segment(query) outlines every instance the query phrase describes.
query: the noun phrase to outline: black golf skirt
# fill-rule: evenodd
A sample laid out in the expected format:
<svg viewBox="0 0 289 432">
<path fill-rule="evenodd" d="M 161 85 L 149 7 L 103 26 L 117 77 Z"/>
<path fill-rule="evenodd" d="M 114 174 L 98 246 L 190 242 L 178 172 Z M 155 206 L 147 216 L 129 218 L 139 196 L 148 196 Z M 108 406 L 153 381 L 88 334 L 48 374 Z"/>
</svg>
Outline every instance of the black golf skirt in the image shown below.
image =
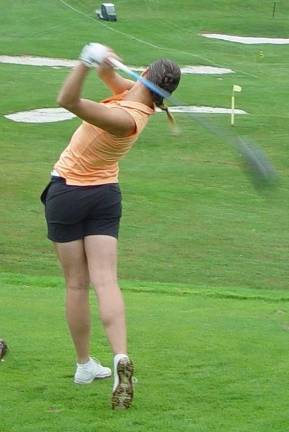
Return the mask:
<svg viewBox="0 0 289 432">
<path fill-rule="evenodd" d="M 48 238 L 54 242 L 63 243 L 78 240 L 90 235 L 106 235 L 118 238 L 119 227 L 122 210 L 121 199 L 121 191 L 118 183 L 107 184 L 92 186 L 75 186 L 67 185 L 64 178 L 53 176 L 50 182 L 41 194 L 41 200 L 45 207 L 45 217 L 47 222 L 48 232 Z"/>
</svg>

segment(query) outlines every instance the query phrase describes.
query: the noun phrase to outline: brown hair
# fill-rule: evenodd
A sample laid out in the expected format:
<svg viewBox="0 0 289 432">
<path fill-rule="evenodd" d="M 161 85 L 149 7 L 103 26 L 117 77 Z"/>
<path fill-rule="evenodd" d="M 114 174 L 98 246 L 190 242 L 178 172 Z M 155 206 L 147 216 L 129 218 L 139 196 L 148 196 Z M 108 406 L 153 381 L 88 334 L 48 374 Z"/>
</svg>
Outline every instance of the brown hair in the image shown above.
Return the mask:
<svg viewBox="0 0 289 432">
<path fill-rule="evenodd" d="M 172 94 L 175 89 L 177 88 L 180 81 L 181 75 L 181 71 L 178 65 L 170 60 L 165 58 L 163 58 L 156 61 L 149 66 L 147 71 L 144 77 L 159 87 L 169 93 Z M 164 103 L 164 98 L 158 94 L 150 90 L 152 97 L 153 101 L 156 105 L 158 107 L 165 111 L 171 126 L 175 129 L 176 127 L 175 120 L 173 116 L 169 111 L 167 106 Z"/>
</svg>

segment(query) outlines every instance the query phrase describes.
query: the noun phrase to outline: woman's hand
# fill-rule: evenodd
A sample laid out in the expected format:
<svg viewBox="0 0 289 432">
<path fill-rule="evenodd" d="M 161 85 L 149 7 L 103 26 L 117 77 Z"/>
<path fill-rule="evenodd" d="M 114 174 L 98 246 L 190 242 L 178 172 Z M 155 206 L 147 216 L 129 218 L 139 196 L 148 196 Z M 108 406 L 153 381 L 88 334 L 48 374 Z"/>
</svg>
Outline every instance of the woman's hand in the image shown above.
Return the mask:
<svg viewBox="0 0 289 432">
<path fill-rule="evenodd" d="M 83 64 L 87 67 L 92 68 L 96 67 L 98 72 L 100 75 L 111 72 L 113 69 L 113 67 L 109 60 L 110 58 L 114 58 L 120 60 L 120 58 L 116 55 L 112 49 L 104 45 L 97 43 L 90 43 L 84 47 L 80 55 L 80 59 Z"/>
</svg>

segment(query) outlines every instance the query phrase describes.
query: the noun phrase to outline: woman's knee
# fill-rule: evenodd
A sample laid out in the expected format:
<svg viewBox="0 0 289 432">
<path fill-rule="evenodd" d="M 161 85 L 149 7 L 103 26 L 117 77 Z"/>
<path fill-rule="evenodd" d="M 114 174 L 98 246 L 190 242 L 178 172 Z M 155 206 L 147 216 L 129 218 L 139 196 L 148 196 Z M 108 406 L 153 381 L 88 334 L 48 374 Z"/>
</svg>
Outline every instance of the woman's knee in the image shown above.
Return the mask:
<svg viewBox="0 0 289 432">
<path fill-rule="evenodd" d="M 102 284 L 95 282 L 91 281 L 92 285 L 95 289 L 98 301 L 100 318 L 105 326 L 109 325 L 116 319 L 117 319 L 125 314 L 125 308 L 123 299 L 122 294 L 119 287 L 117 283 L 106 284 Z"/>
<path fill-rule="evenodd" d="M 102 278 L 95 277 L 93 275 L 90 279 L 91 284 L 94 289 L 96 293 L 97 297 L 112 296 L 118 295 L 119 292 L 120 294 L 120 289 L 116 278 L 112 277 Z"/>
<path fill-rule="evenodd" d="M 125 315 L 125 310 L 123 302 L 119 302 L 116 304 L 112 302 L 113 303 L 107 306 L 109 307 L 101 307 L 101 303 L 99 309 L 99 314 L 101 321 L 104 326 L 105 327 L 109 327 L 120 320 L 124 320 L 123 319 Z"/>
<path fill-rule="evenodd" d="M 74 278 L 70 279 L 66 279 L 66 286 L 68 290 L 73 291 L 87 291 L 89 287 L 89 280 L 87 279 L 77 278 Z"/>
</svg>

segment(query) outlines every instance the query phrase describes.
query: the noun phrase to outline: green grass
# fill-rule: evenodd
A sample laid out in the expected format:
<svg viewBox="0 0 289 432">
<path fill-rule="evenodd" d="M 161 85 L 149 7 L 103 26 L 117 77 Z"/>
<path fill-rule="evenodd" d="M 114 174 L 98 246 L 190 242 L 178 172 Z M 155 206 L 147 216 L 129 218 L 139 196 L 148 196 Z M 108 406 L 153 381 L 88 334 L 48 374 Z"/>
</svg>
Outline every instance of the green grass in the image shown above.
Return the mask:
<svg viewBox="0 0 289 432">
<path fill-rule="evenodd" d="M 272 110 L 275 92 L 281 101 L 284 75 L 282 80 L 272 91 L 268 81 L 268 102 L 264 95 L 264 84 L 253 79 L 246 84 L 244 77 L 239 81 L 245 90 L 239 97 L 241 107 L 247 109 L 251 116 L 236 119 L 238 132 L 249 136 L 261 144 L 280 172 L 282 181 L 278 191 L 268 196 L 259 196 L 241 170 L 233 150 L 187 117 L 177 115 L 177 120 L 183 130 L 182 136 L 176 140 L 170 137 L 165 117 L 160 115 L 155 117 L 128 157 L 121 162 L 121 182 L 124 198 L 124 214 L 120 240 L 120 277 L 128 279 L 171 281 L 220 286 L 245 286 L 275 288 L 287 288 L 287 253 L 288 235 L 285 228 L 288 224 L 288 202 L 286 198 L 288 185 L 286 104 L 280 103 L 280 116 Z M 16 124 L 1 117 L 2 139 L 1 143 L 3 164 L 1 168 L 2 215 L 3 221 L 0 238 L 3 270 L 29 273 L 60 274 L 46 240 L 42 206 L 38 196 L 48 180 L 50 169 L 78 124 L 79 120 L 45 125 Z M 8 85 L 10 97 L 3 100 L 0 112 L 4 113 L 46 106 L 55 106 L 55 96 L 68 70 L 59 70 L 3 65 L 0 68 L 1 81 L 6 93 Z M 232 77 L 220 81 L 213 77 L 185 77 L 178 96 L 189 101 L 189 93 L 193 93 L 193 103 L 221 106 L 229 106 Z M 86 95 L 105 96 L 105 91 L 91 74 L 85 90 Z M 211 121 L 222 126 L 228 125 L 228 117 L 211 117 Z M 192 82 L 199 84 L 191 90 Z M 38 92 L 32 91 L 36 85 Z"/>
<path fill-rule="evenodd" d="M 203 32 L 218 32 L 248 36 L 288 37 L 289 5 L 279 1 L 276 17 L 272 19 L 273 1 L 181 0 L 115 0 L 119 21 L 106 26 L 94 19 L 95 0 L 66 0 L 78 13 L 56 0 L 32 0 L 7 2 L 0 0 L 0 55 L 35 55 L 76 59 L 82 47 L 87 41 L 99 41 L 112 46 L 129 65 L 145 65 L 161 56 L 168 56 L 184 65 L 218 65 L 232 68 L 236 73 L 224 76 L 184 76 L 175 96 L 188 104 L 229 107 L 232 85 L 239 84 L 244 88 L 237 100 L 237 106 L 250 114 L 236 118 L 236 132 L 256 141 L 265 151 L 280 173 L 280 186 L 276 191 L 258 194 L 240 167 L 240 162 L 233 149 L 188 117 L 175 115 L 183 134 L 175 140 L 170 135 L 164 114 L 154 116 L 135 147 L 121 163 L 120 181 L 125 202 L 119 246 L 119 273 L 127 304 L 130 345 L 139 378 L 134 408 L 127 413 L 111 413 L 109 404 L 111 385 L 109 380 L 83 388 L 74 387 L 72 382 L 74 355 L 64 322 L 64 296 L 59 267 L 48 239 L 39 195 L 48 181 L 51 168 L 80 120 L 43 125 L 14 123 L 2 116 L 16 111 L 56 106 L 56 95 L 69 70 L 0 64 L 1 194 L 0 271 L 0 336 L 7 339 L 11 350 L 6 361 L 1 364 L 0 385 L 6 392 L 0 399 L 1 432 L 117 430 L 122 431 L 166 431 L 283 432 L 288 429 L 288 322 L 289 304 L 288 281 L 289 206 L 288 195 L 288 68 L 289 46 L 248 46 L 206 39 L 198 35 Z M 94 314 L 93 353 L 107 363 L 111 362 L 111 355 L 102 331 Z M 84 89 L 85 96 L 99 100 L 108 93 L 91 72 Z M 228 116 L 206 116 L 213 124 L 230 130 Z"/>
<path fill-rule="evenodd" d="M 111 380 L 96 382 L 89 386 L 77 387 L 72 382 L 74 356 L 66 327 L 63 321 L 63 288 L 61 279 L 6 274 L 1 277 L 1 306 L 0 327 L 10 344 L 10 353 L 1 365 L 1 388 L 5 389 L 5 396 L 0 399 L 1 419 L 1 431 L 18 432 L 33 432 L 40 429 L 47 431 L 93 431 L 97 429 L 128 431 L 166 430 L 205 431 L 221 430 L 230 432 L 266 430 L 277 432 L 285 431 L 288 420 L 288 350 L 289 292 L 273 293 L 239 289 L 236 296 L 228 290 L 205 290 L 183 285 L 122 282 L 127 306 L 129 321 L 129 338 L 132 343 L 138 381 L 134 408 L 125 413 L 110 412 Z M 93 352 L 105 363 L 109 365 L 111 360 L 110 353 L 101 328 L 96 324 L 94 333 Z M 91 304 L 96 302 L 91 294 Z"/>
</svg>

